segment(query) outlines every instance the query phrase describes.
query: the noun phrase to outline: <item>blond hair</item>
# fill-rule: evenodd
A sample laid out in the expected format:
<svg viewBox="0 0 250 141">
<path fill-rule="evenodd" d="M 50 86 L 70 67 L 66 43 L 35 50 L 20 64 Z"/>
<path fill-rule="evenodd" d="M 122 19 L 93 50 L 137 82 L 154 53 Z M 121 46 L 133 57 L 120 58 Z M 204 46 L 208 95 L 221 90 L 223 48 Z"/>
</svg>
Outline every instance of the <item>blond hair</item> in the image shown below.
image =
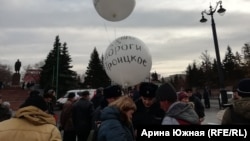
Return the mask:
<svg viewBox="0 0 250 141">
<path fill-rule="evenodd" d="M 125 95 L 123 96 L 122 96 L 117 99 L 109 104 L 109 106 L 113 106 L 117 107 L 120 111 L 124 111 L 126 112 L 130 110 L 134 110 L 134 111 L 136 110 L 136 106 L 133 100 L 129 97 Z"/>
<path fill-rule="evenodd" d="M 131 122 L 131 120 L 126 116 L 126 112 L 130 110 L 132 110 L 136 111 L 136 109 L 137 109 L 135 104 L 133 100 L 129 97 L 125 95 L 123 96 L 121 96 L 117 99 L 109 104 L 109 106 L 113 106 L 118 108 L 121 113 L 121 115 L 122 119 L 126 121 Z"/>
</svg>

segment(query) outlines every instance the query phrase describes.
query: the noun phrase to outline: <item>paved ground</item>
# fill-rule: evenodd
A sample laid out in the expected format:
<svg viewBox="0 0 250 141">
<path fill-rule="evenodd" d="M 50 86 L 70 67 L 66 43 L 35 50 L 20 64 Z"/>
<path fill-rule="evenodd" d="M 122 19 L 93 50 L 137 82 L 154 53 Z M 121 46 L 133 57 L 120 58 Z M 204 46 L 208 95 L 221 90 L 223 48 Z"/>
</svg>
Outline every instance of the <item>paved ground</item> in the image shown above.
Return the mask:
<svg viewBox="0 0 250 141">
<path fill-rule="evenodd" d="M 203 123 L 204 124 L 215 124 L 217 125 L 221 123 L 221 119 L 223 115 L 223 111 L 225 111 L 220 109 L 219 108 L 218 100 L 216 99 L 211 99 L 210 102 L 210 107 L 209 109 L 205 109 L 205 119 Z"/>
</svg>

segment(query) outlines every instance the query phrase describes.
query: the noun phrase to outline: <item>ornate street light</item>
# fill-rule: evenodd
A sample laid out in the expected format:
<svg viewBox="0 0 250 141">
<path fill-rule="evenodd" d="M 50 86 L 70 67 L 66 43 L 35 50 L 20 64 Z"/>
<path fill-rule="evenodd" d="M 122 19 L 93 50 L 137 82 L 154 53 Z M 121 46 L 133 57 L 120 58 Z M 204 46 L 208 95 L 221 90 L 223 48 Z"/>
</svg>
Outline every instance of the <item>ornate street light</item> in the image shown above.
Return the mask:
<svg viewBox="0 0 250 141">
<path fill-rule="evenodd" d="M 221 62 L 220 55 L 219 47 L 218 42 L 215 23 L 214 21 L 214 17 L 213 16 L 216 11 L 221 15 L 225 15 L 224 14 L 226 10 L 222 6 L 222 1 L 218 1 L 216 4 L 215 8 L 213 8 L 210 4 L 209 11 L 205 10 L 201 12 L 202 17 L 200 21 L 202 23 L 206 22 L 207 20 L 204 15 L 204 14 L 212 16 L 211 17 L 211 22 L 213 37 L 215 49 L 216 53 L 217 65 L 219 80 L 220 87 L 220 91 L 222 98 L 222 104 L 227 104 L 228 102 L 227 95 L 226 91 L 224 87 L 224 77 L 223 75 Z M 217 10 L 217 9 L 219 5 L 220 5 L 219 9 Z"/>
</svg>

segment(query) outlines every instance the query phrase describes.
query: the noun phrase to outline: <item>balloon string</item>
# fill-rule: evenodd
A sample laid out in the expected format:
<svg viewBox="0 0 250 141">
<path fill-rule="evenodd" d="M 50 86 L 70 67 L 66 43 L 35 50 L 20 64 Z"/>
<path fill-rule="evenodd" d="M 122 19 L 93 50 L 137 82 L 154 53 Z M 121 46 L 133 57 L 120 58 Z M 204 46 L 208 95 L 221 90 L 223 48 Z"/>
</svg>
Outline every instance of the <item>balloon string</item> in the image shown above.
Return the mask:
<svg viewBox="0 0 250 141">
<path fill-rule="evenodd" d="M 114 28 L 115 40 L 116 38 L 116 27 L 114 27 Z"/>
<path fill-rule="evenodd" d="M 102 23 L 104 23 L 105 31 L 106 31 L 109 44 L 111 43 L 110 38 L 109 40 L 108 29 L 105 22 Z"/>
</svg>

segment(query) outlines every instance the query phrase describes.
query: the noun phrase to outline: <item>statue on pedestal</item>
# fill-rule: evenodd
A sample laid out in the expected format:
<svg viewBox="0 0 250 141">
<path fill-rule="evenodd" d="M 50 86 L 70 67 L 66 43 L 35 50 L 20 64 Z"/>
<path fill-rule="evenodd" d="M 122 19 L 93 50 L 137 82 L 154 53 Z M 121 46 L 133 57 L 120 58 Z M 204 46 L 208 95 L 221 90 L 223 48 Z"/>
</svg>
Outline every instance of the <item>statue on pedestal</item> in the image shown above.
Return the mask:
<svg viewBox="0 0 250 141">
<path fill-rule="evenodd" d="M 15 64 L 15 73 L 13 74 L 12 81 L 12 85 L 15 86 L 19 86 L 20 82 L 20 71 L 21 63 L 19 59 L 18 59 Z"/>
<path fill-rule="evenodd" d="M 18 73 L 19 73 L 21 65 L 21 62 L 18 60 L 20 59 L 18 59 L 15 64 L 15 72 Z"/>
</svg>

